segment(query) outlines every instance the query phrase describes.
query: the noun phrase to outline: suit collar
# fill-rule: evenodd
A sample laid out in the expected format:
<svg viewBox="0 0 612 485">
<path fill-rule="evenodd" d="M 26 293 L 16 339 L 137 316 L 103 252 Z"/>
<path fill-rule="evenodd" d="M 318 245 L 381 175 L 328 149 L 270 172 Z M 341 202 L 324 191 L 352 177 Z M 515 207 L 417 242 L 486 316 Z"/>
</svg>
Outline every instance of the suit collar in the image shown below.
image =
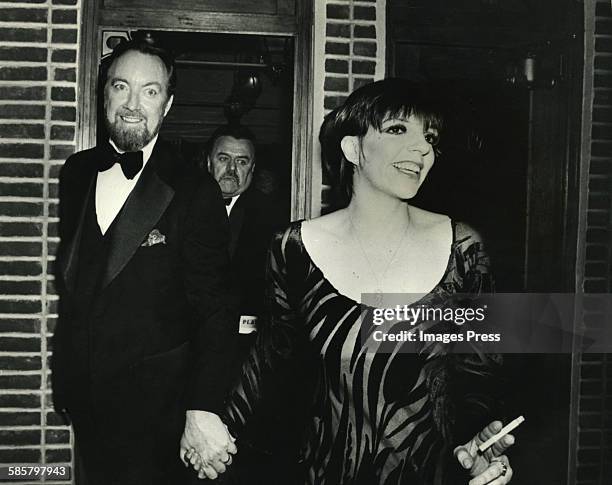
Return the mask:
<svg viewBox="0 0 612 485">
<path fill-rule="evenodd" d="M 229 216 L 230 233 L 229 250 L 230 258 L 233 258 L 236 250 L 239 238 L 243 225 L 245 217 L 245 205 L 241 202 L 243 198 L 241 196 L 232 209 Z"/>
<path fill-rule="evenodd" d="M 62 275 L 68 291 L 73 292 L 77 274 L 78 257 L 80 245 L 88 202 L 93 195 L 95 190 L 97 170 L 93 169 L 88 172 L 83 183 L 87 185 L 87 189 L 84 193 L 81 205 L 81 209 L 79 215 L 76 226 L 76 230 L 65 251 L 65 255 L 61 260 L 62 265 L 61 268 Z M 90 167 L 95 168 L 95 164 L 92 163 Z M 61 200 L 60 203 L 66 203 Z"/>
<path fill-rule="evenodd" d="M 230 216 L 232 211 L 238 200 L 241 196 L 241 194 L 238 195 L 230 198 L 224 198 L 224 201 L 226 205 L 226 211 L 228 212 L 228 216 Z M 229 199 L 229 204 L 228 202 Z"/>
<path fill-rule="evenodd" d="M 229 253 L 231 258 L 233 258 L 237 248 L 241 232 L 245 222 L 247 209 L 251 202 L 255 190 L 253 187 L 249 187 L 246 191 L 240 194 L 235 202 L 233 207 L 229 215 L 230 227 L 230 232 Z"/>
<path fill-rule="evenodd" d="M 105 288 L 124 268 L 159 220 L 174 197 L 175 190 L 157 173 L 164 163 L 162 151 L 155 148 L 148 164 L 143 170 L 141 177 L 126 201 L 125 205 L 118 215 L 112 233 L 106 270 L 102 280 L 101 289 Z"/>
<path fill-rule="evenodd" d="M 231 211 L 230 216 L 236 208 L 244 207 L 248 207 L 249 202 L 252 198 L 253 194 L 255 190 L 253 187 L 249 187 L 247 190 L 237 196 Z"/>
</svg>

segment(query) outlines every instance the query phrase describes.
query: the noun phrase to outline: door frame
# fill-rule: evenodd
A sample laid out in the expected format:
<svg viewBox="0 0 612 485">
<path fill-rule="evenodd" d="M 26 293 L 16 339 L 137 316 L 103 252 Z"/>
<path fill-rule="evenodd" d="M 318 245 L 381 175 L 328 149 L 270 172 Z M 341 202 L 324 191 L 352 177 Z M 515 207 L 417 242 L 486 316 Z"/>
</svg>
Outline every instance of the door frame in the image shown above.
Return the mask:
<svg viewBox="0 0 612 485">
<path fill-rule="evenodd" d="M 294 79 L 293 102 L 291 214 L 291 220 L 310 218 L 312 214 L 313 168 L 313 115 L 314 93 L 313 88 L 314 60 L 313 31 L 314 3 L 309 0 L 296 0 L 296 15 L 281 17 L 269 17 L 253 21 L 252 17 L 244 14 L 197 11 L 177 11 L 158 12 L 137 10 L 116 12 L 102 11 L 100 7 L 101 0 L 93 0 L 83 3 L 78 76 L 77 129 L 76 150 L 92 148 L 95 144 L 96 131 L 97 81 L 99 61 L 102 53 L 102 31 L 157 30 L 227 34 L 272 35 L 294 38 Z"/>
</svg>

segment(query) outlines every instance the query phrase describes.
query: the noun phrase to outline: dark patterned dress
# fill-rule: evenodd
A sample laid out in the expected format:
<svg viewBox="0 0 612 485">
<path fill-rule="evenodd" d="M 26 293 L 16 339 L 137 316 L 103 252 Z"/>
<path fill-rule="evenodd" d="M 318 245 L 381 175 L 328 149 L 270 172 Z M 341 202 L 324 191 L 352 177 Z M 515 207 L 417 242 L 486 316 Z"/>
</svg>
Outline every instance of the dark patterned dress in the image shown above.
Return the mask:
<svg viewBox="0 0 612 485">
<path fill-rule="evenodd" d="M 228 411 L 230 420 L 238 427 L 246 421 L 256 405 L 270 375 L 292 369 L 284 384 L 291 406 L 302 406 L 304 429 L 302 457 L 303 476 L 295 482 L 317 485 L 396 484 L 440 483 L 437 477 L 449 462 L 449 446 L 458 444 L 452 430 L 460 418 L 454 410 L 466 408 L 465 399 L 468 393 L 455 390 L 463 375 L 486 376 L 491 363 L 487 358 L 439 354 L 376 353 L 367 351 L 359 337 L 364 312 L 360 304 L 338 292 L 314 263 L 305 249 L 301 236 L 301 222 L 295 222 L 284 232 L 276 234 L 270 249 L 268 264 L 269 297 L 271 304 L 271 315 L 264 325 L 260 325 L 257 345 L 245 366 L 241 382 L 231 399 Z M 457 293 L 478 293 L 490 290 L 489 262 L 476 233 L 466 225 L 452 222 L 453 240 L 447 267 L 439 283 L 418 304 L 434 305 Z M 472 429 L 470 437 L 480 429 Z"/>
</svg>

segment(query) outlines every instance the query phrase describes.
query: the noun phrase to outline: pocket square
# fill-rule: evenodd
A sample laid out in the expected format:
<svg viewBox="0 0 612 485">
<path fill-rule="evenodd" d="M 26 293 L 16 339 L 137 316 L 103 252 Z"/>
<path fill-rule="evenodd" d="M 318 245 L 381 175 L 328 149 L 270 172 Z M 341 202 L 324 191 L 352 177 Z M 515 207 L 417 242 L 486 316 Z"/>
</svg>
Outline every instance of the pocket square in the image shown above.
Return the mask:
<svg viewBox="0 0 612 485">
<path fill-rule="evenodd" d="M 149 247 L 158 244 L 166 244 L 166 236 L 157 229 L 153 229 L 149 234 L 146 240 L 140 245 L 143 247 Z"/>
</svg>

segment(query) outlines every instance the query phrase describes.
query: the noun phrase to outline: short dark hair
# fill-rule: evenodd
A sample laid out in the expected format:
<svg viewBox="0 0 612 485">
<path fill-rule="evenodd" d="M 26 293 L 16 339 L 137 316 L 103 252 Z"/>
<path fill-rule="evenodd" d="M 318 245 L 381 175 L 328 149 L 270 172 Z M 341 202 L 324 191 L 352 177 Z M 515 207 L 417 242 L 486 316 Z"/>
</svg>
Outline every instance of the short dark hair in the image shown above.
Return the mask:
<svg viewBox="0 0 612 485">
<path fill-rule="evenodd" d="M 325 117 L 319 135 L 321 147 L 321 156 L 324 166 L 332 180 L 335 198 L 335 204 L 341 207 L 347 206 L 353 195 L 353 164 L 346 160 L 341 148 L 341 141 L 346 136 L 364 137 L 370 127 L 380 130 L 383 122 L 390 118 L 407 118 L 412 115 L 421 119 L 426 129 L 433 128 L 439 131 L 442 127 L 441 103 L 429 88 L 422 84 L 398 78 L 391 78 L 363 85 L 351 94 L 344 102 Z"/>
<path fill-rule="evenodd" d="M 127 41 L 120 42 L 114 49 L 110 55 L 102 60 L 101 69 L 102 82 L 101 85 L 105 86 L 110 68 L 116 60 L 129 51 L 136 51 L 145 54 L 157 57 L 162 61 L 166 69 L 168 76 L 168 82 L 167 93 L 168 97 L 174 95 L 176 87 L 177 79 L 175 61 L 174 55 L 168 50 L 157 44 L 150 35 L 140 35 Z"/>
<path fill-rule="evenodd" d="M 204 161 L 206 162 L 207 157 L 211 154 L 217 140 L 224 136 L 229 136 L 238 139 L 242 139 L 249 140 L 255 148 L 256 140 L 254 134 L 248 127 L 238 124 L 226 124 L 218 127 L 213 133 L 207 142 L 205 146 Z"/>
</svg>

